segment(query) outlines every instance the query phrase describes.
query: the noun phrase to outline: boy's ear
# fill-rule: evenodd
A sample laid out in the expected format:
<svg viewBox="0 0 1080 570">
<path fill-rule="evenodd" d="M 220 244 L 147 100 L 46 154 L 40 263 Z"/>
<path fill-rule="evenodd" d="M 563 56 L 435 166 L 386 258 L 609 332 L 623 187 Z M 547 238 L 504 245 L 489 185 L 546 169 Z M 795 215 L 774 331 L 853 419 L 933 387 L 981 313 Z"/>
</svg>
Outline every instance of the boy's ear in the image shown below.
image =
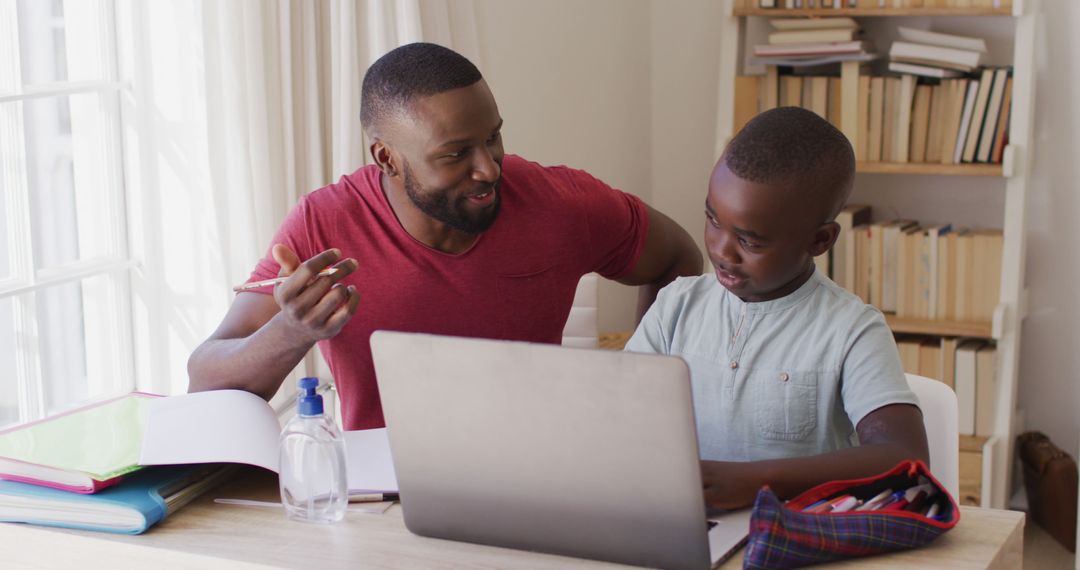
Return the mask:
<svg viewBox="0 0 1080 570">
<path fill-rule="evenodd" d="M 810 248 L 810 254 L 815 257 L 828 251 L 837 240 L 840 230 L 839 224 L 834 221 L 824 223 L 815 231 Z"/>
</svg>

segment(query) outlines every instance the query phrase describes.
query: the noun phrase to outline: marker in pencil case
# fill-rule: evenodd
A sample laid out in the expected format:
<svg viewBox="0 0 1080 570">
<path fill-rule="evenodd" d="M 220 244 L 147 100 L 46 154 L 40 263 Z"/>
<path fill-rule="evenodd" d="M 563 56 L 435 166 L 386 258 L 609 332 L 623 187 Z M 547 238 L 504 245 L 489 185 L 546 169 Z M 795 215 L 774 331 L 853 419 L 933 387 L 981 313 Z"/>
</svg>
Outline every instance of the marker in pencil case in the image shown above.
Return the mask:
<svg viewBox="0 0 1080 570">
<path fill-rule="evenodd" d="M 276 285 L 283 282 L 291 276 L 284 276 L 275 278 L 248 283 L 233 287 L 233 292 L 238 292 L 261 288 Z M 323 270 L 318 273 L 317 276 L 329 276 L 338 272 L 340 268 L 332 267 Z"/>
</svg>

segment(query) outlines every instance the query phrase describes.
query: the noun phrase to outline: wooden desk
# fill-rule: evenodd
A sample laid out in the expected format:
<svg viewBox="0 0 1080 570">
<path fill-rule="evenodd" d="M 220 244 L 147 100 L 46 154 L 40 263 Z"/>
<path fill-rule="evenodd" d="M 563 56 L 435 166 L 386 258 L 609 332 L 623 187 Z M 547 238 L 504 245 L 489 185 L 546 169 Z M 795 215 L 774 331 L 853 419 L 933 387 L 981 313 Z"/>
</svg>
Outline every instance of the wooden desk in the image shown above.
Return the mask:
<svg viewBox="0 0 1080 570">
<path fill-rule="evenodd" d="M 0 523 L 0 557 L 4 568 L 183 568 L 409 568 L 579 568 L 583 569 L 628 568 L 620 565 L 419 537 L 406 531 L 399 504 L 382 514 L 347 513 L 345 523 L 323 526 L 287 521 L 281 510 L 213 504 L 213 497 L 278 499 L 275 475 L 255 469 L 211 492 L 140 536 L 114 535 Z M 963 506 L 961 524 L 925 548 L 883 556 L 864 558 L 822 567 L 879 568 L 1021 568 L 1024 513 Z M 741 568 L 741 554 L 726 563 L 722 568 Z"/>
</svg>

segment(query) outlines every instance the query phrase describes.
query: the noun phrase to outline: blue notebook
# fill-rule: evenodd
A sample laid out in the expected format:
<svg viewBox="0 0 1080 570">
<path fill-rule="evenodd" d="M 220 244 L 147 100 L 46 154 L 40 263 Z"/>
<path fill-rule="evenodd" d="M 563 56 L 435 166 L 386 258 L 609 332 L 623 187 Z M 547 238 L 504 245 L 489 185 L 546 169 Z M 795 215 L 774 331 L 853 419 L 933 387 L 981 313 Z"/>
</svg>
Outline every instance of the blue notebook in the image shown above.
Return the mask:
<svg viewBox="0 0 1080 570">
<path fill-rule="evenodd" d="M 233 470 L 214 465 L 188 465 L 146 468 L 126 478 L 120 483 L 94 494 L 83 494 L 14 481 L 0 480 L 0 522 L 16 522 L 58 527 L 128 534 L 140 534 L 221 480 Z"/>
</svg>

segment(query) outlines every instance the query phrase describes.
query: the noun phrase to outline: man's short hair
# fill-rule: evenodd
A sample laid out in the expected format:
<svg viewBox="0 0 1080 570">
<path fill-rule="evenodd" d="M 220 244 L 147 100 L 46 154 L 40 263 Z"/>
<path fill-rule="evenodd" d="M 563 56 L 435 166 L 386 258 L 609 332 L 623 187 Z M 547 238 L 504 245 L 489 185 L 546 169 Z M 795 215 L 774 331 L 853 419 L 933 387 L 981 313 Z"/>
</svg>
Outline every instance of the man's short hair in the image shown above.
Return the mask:
<svg viewBox="0 0 1080 570">
<path fill-rule="evenodd" d="M 363 78 L 361 100 L 361 123 L 369 132 L 387 116 L 401 111 L 416 97 L 428 96 L 471 85 L 482 79 L 481 73 L 468 59 L 448 48 L 430 43 L 419 42 L 404 45 L 394 49 L 381 57 L 370 66 Z"/>
<path fill-rule="evenodd" d="M 855 169 L 855 157 L 850 143 L 844 134 L 820 116 L 808 110 L 797 107 L 779 107 L 762 112 L 747 123 L 728 144 L 721 159 L 732 173 L 744 180 L 762 184 L 787 186 L 805 189 L 828 210 L 824 213 L 831 221 L 845 203 L 853 185 Z"/>
</svg>

